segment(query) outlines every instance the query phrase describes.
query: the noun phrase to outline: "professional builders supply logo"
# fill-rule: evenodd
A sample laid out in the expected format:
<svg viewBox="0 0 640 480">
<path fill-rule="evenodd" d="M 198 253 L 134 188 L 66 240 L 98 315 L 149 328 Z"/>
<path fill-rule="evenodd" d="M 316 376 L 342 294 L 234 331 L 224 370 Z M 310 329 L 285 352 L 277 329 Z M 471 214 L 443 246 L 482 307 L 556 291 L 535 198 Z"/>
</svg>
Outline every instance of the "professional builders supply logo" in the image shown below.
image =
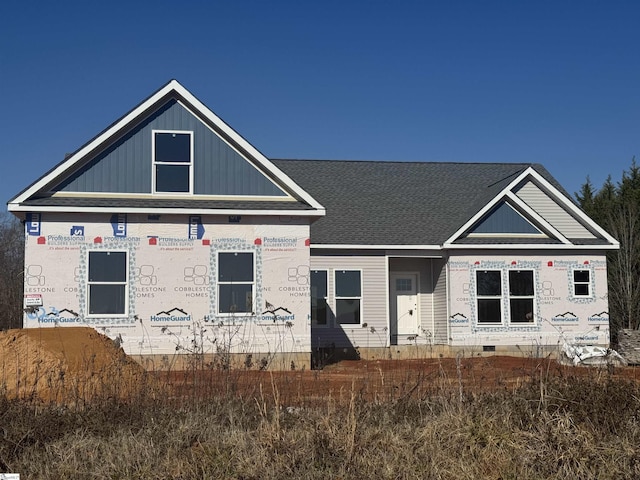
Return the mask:
<svg viewBox="0 0 640 480">
<path fill-rule="evenodd" d="M 191 215 L 193 216 L 189 216 L 189 221 L 188 238 L 191 239 L 199 240 L 203 238 L 205 232 L 205 228 L 202 224 L 201 216 Z"/>
<path fill-rule="evenodd" d="M 266 250 L 273 251 L 294 251 L 297 247 L 299 239 L 296 237 L 274 237 L 266 236 L 261 239 L 262 244 Z"/>
<path fill-rule="evenodd" d="M 127 214 L 113 214 L 110 220 L 113 231 L 113 237 L 127 237 Z"/>
</svg>

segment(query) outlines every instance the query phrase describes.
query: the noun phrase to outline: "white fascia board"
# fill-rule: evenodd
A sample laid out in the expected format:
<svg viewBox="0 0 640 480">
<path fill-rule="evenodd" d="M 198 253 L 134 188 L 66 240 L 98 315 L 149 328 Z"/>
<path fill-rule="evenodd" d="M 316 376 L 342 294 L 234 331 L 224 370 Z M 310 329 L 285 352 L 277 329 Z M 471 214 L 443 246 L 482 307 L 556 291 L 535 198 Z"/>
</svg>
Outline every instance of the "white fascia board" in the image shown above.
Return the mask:
<svg viewBox="0 0 640 480">
<path fill-rule="evenodd" d="M 587 245 L 565 244 L 487 244 L 452 244 L 446 246 L 446 250 L 461 250 L 465 249 L 470 250 L 555 250 L 610 250 L 618 250 L 620 245 Z"/>
<path fill-rule="evenodd" d="M 372 249 L 381 250 L 426 250 L 439 251 L 443 248 L 438 245 L 377 245 L 355 244 L 315 244 L 311 243 L 311 248 L 320 249 L 359 249 L 374 250 Z"/>
<path fill-rule="evenodd" d="M 556 229 L 547 221 L 530 207 L 521 199 L 510 190 L 506 195 L 507 198 L 521 209 L 531 218 L 557 238 L 564 244 L 570 244 L 571 242 L 560 232 Z"/>
<path fill-rule="evenodd" d="M 164 97 L 174 91 L 192 105 L 198 112 L 216 125 L 223 132 L 250 154 L 263 168 L 271 173 L 303 200 L 317 210 L 324 210 L 324 207 L 283 172 L 273 164 L 247 141 L 230 127 L 187 90 L 176 79 L 171 81 L 101 134 L 24 191 L 15 198 L 11 203 L 21 203 L 25 201 L 45 186 L 73 167 L 99 145 L 106 141 Z"/>
<path fill-rule="evenodd" d="M 79 150 L 30 187 L 12 201 L 12 203 L 21 203 L 36 193 L 46 185 L 51 182 L 74 166 L 99 145 L 106 141 L 159 100 L 176 88 L 177 82 L 174 79 L 162 88 L 137 107 L 131 111 L 92 141 Z"/>
<path fill-rule="evenodd" d="M 240 209 L 219 209 L 197 208 L 150 208 L 128 207 L 76 207 L 68 206 L 64 207 L 56 206 L 36 206 L 20 205 L 12 203 L 8 205 L 8 210 L 12 212 L 43 212 L 66 213 L 132 213 L 155 214 L 187 214 L 192 215 L 196 214 L 207 215 L 233 215 L 282 216 L 320 217 L 326 214 L 325 209 L 307 210 L 262 210 Z"/>
<path fill-rule="evenodd" d="M 166 194 L 134 193 L 92 192 L 56 192 L 51 196 L 55 198 L 85 198 L 124 199 L 169 200 L 179 201 L 182 200 L 237 201 L 253 201 L 276 202 L 288 202 L 295 203 L 296 201 L 293 197 L 289 196 L 285 197 L 278 196 L 240 195 L 235 196 L 231 195 L 208 195 L 196 194 L 198 195 L 180 193 Z"/>
<path fill-rule="evenodd" d="M 208 108 L 174 79 L 169 85 L 204 116 L 213 123 L 230 138 L 239 145 L 253 157 L 263 168 L 271 173 L 303 200 L 316 209 L 323 209 L 322 205 L 298 185 L 288 176 L 271 162 L 260 152 Z"/>
<path fill-rule="evenodd" d="M 530 167 L 529 167 L 513 180 L 474 216 L 464 224 L 450 237 L 444 242 L 443 246 L 448 247 L 464 233 L 469 228 L 492 208 L 513 188 L 528 175 L 534 170 Z"/>
<path fill-rule="evenodd" d="M 594 230 L 608 241 L 615 246 L 619 246 L 619 242 L 583 212 L 575 203 L 571 201 L 536 171 L 531 169 L 530 175 L 543 187 L 546 192 L 554 197 L 554 199 L 560 203 L 575 216 Z"/>
</svg>

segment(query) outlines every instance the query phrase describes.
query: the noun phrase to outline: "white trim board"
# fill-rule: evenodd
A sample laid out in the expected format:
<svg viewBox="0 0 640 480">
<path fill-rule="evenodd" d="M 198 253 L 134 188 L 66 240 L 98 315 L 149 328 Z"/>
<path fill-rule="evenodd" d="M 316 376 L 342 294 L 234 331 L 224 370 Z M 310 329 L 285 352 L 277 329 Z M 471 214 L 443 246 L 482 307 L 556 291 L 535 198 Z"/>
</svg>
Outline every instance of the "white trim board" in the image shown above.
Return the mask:
<svg viewBox="0 0 640 480">
<path fill-rule="evenodd" d="M 462 250 L 460 249 L 474 250 L 555 250 L 615 250 L 619 249 L 619 245 L 613 245 L 609 244 L 603 245 L 591 245 L 569 244 L 483 244 L 454 244 L 452 245 L 448 245 L 443 249 L 448 250 Z"/>
<path fill-rule="evenodd" d="M 355 249 L 374 250 L 372 249 L 381 250 L 426 250 L 439 251 L 443 249 L 440 245 L 393 245 L 389 244 L 379 245 L 355 244 L 312 244 L 310 248 L 321 249 Z"/>
<path fill-rule="evenodd" d="M 69 213 L 73 212 L 77 213 L 81 212 L 88 213 L 119 213 L 168 214 L 189 214 L 224 215 L 289 216 L 308 217 L 325 216 L 325 210 L 262 210 L 240 209 L 221 209 L 199 208 L 178 208 L 174 207 L 164 208 L 158 207 L 152 208 L 130 207 L 87 207 L 67 206 L 63 207 L 57 206 L 40 206 L 18 205 L 10 204 L 9 210 L 13 212 L 54 212 Z"/>
</svg>

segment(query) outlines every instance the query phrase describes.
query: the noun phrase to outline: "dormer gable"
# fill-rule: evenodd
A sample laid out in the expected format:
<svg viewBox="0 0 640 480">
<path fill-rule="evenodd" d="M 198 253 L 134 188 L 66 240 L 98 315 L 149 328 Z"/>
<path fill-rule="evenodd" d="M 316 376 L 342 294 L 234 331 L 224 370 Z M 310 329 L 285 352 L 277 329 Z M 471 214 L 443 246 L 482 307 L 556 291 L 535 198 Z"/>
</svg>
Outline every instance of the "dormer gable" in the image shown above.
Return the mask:
<svg viewBox="0 0 640 480">
<path fill-rule="evenodd" d="M 498 248 L 507 248 L 511 245 L 523 246 L 528 244 L 539 247 L 546 244 L 551 248 L 564 247 L 577 247 L 585 245 L 604 248 L 618 247 L 619 243 L 585 214 L 562 192 L 536 171 L 533 167 L 529 167 L 507 185 L 453 234 L 443 245 L 449 248 L 467 248 L 474 245 L 485 248 L 491 246 Z"/>
</svg>

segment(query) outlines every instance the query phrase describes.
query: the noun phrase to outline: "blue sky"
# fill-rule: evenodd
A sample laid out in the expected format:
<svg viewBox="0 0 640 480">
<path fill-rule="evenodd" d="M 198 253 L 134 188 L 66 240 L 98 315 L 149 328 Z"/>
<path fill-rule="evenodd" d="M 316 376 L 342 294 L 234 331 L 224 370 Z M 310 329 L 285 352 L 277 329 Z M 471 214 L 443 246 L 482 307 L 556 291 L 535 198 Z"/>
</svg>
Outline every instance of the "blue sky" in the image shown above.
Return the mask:
<svg viewBox="0 0 640 480">
<path fill-rule="evenodd" d="M 0 198 L 7 200 L 174 77 L 269 158 L 290 158 L 486 162 L 540 162 L 572 193 L 578 190 L 588 174 L 597 188 L 610 173 L 616 182 L 640 150 L 640 3 L 591 1 L 480 2 L 376 1 L 281 1 L 85 2 L 4 2 L 0 8 L 0 85 L 3 94 L 0 121 L 0 155 L 4 172 L 0 176 Z"/>
</svg>

